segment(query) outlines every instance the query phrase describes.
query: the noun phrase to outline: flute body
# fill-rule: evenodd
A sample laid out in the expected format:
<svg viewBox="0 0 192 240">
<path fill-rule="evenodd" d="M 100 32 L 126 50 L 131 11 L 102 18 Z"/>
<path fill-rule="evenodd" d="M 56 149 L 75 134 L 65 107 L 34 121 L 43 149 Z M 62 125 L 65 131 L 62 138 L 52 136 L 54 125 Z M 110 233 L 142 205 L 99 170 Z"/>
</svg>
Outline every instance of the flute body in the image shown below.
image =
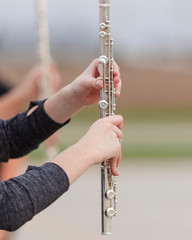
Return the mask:
<svg viewBox="0 0 192 240">
<path fill-rule="evenodd" d="M 101 79 L 103 83 L 103 88 L 101 89 L 100 96 L 99 106 L 100 110 L 100 119 L 107 116 L 114 115 L 115 105 L 115 93 L 113 75 L 113 39 L 111 38 L 110 27 L 110 0 L 99 0 L 100 18 L 100 46 L 99 69 L 99 79 Z M 117 211 L 116 207 L 117 201 L 117 196 L 116 189 L 117 181 L 116 177 L 112 176 L 110 168 L 109 161 L 104 161 L 101 165 L 101 224 L 102 222 L 101 231 L 102 235 L 108 235 L 112 233 L 112 218 L 117 215 Z"/>
</svg>

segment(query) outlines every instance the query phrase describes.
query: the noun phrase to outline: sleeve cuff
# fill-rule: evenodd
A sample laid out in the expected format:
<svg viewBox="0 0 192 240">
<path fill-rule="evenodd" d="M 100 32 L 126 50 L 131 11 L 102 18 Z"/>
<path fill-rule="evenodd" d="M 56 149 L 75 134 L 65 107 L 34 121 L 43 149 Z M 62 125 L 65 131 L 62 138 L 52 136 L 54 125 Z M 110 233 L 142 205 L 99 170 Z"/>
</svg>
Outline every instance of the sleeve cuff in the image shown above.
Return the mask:
<svg viewBox="0 0 192 240">
<path fill-rule="evenodd" d="M 45 100 L 37 101 L 31 101 L 28 109 L 27 112 L 32 108 L 35 106 L 38 106 L 38 108 L 34 110 L 34 114 L 36 111 L 36 115 L 38 114 L 40 119 L 41 115 L 42 117 L 42 118 L 47 120 L 48 122 L 49 120 L 49 124 L 59 128 L 65 125 L 70 122 L 71 119 L 69 119 L 63 123 L 62 124 L 58 123 L 51 119 L 45 111 L 44 106 L 44 102 L 48 99 L 43 99 Z"/>
<path fill-rule="evenodd" d="M 70 119 L 62 124 L 57 123 L 48 116 L 44 109 L 44 101 L 35 101 L 31 102 L 28 110 L 17 115 L 13 118 L 5 121 L 5 132 L 9 148 L 9 154 L 8 158 L 17 158 L 25 155 L 37 148 L 38 148 L 39 144 L 49 137 L 59 129 L 68 123 Z M 27 112 L 34 106 L 38 106 L 28 117 Z"/>
</svg>

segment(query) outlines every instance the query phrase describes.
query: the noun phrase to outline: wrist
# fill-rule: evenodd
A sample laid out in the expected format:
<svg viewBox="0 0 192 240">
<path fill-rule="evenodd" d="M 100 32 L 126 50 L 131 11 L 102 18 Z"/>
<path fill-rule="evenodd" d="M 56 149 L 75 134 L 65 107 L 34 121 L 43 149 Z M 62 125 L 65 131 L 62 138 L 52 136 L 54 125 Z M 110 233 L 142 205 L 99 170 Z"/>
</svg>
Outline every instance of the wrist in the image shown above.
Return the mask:
<svg viewBox="0 0 192 240">
<path fill-rule="evenodd" d="M 73 82 L 69 84 L 64 88 L 62 89 L 65 91 L 67 91 L 68 95 L 68 99 L 71 99 L 69 100 L 73 103 L 74 107 L 78 110 L 77 111 L 84 107 L 85 105 L 81 102 L 83 101 L 80 101 L 77 95 L 75 89 L 74 91 L 75 86 L 74 86 Z"/>
<path fill-rule="evenodd" d="M 84 107 L 84 104 L 80 101 L 76 95 L 74 90 L 73 87 L 73 83 L 71 83 L 69 84 L 62 89 L 63 97 L 65 100 L 65 101 L 67 100 L 74 109 L 74 111 L 78 111 Z"/>
<path fill-rule="evenodd" d="M 90 141 L 84 140 L 82 137 L 76 144 L 78 151 L 78 156 L 82 156 L 80 157 L 85 160 L 89 166 L 89 167 L 93 165 L 98 164 L 101 162 L 102 157 L 99 151 L 98 152 L 96 147 L 93 147 L 93 144 L 90 144 Z"/>
</svg>

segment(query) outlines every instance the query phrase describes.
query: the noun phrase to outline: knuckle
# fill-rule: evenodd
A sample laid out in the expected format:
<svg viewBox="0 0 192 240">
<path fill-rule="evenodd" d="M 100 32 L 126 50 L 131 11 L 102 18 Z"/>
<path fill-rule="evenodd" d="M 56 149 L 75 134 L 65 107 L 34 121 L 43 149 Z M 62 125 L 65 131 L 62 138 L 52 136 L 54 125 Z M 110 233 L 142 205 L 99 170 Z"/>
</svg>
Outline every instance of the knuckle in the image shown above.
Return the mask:
<svg viewBox="0 0 192 240">
<path fill-rule="evenodd" d="M 122 139 L 123 134 L 121 130 L 119 133 L 120 140 L 121 139 Z"/>
</svg>

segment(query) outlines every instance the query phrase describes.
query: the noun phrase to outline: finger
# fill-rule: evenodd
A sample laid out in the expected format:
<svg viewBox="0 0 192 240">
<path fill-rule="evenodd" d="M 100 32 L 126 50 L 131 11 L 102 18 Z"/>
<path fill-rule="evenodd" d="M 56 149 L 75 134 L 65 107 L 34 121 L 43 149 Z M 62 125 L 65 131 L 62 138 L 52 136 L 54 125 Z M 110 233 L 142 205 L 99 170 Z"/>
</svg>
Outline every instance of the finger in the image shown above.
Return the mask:
<svg viewBox="0 0 192 240">
<path fill-rule="evenodd" d="M 119 77 L 115 77 L 114 80 L 114 85 L 116 86 L 118 83 L 119 85 L 120 79 Z"/>
<path fill-rule="evenodd" d="M 113 115 L 115 116 L 110 116 L 103 118 L 102 117 L 102 121 L 106 121 L 116 126 L 120 129 L 122 129 L 123 125 L 123 117 L 120 115 Z"/>
<path fill-rule="evenodd" d="M 116 164 L 117 158 L 114 158 L 110 160 L 110 166 L 111 172 L 113 176 L 119 176 L 118 170 Z"/>
<path fill-rule="evenodd" d="M 99 79 L 93 77 L 89 77 L 85 79 L 86 83 L 86 86 L 89 90 L 90 88 L 97 89 L 101 89 L 103 85 L 102 81 L 103 80 Z"/>
<path fill-rule="evenodd" d="M 122 132 L 119 127 L 115 126 L 113 126 L 113 130 L 114 134 L 116 134 L 118 142 L 121 143 L 122 139 L 122 134 L 123 136 Z"/>
<path fill-rule="evenodd" d="M 115 77 L 114 80 L 115 94 L 116 97 L 119 97 L 121 92 L 121 85 L 122 87 L 121 79 L 119 77 Z"/>
<path fill-rule="evenodd" d="M 117 65 L 115 61 L 114 62 L 113 66 L 114 68 L 113 75 L 114 79 L 115 89 L 115 96 L 118 97 L 120 96 L 121 88 L 121 82 L 120 73 L 120 69 L 118 65 Z"/>
<path fill-rule="evenodd" d="M 94 87 L 98 88 L 96 89 L 101 89 L 103 85 L 102 80 L 98 79 L 96 79 L 95 82 Z"/>
<path fill-rule="evenodd" d="M 116 163 L 116 167 L 118 168 L 122 155 L 122 151 L 121 151 Z M 119 172 L 118 171 L 118 173 L 119 173 Z"/>
<path fill-rule="evenodd" d="M 116 76 L 120 77 L 120 69 L 118 65 L 117 65 L 115 61 L 114 60 L 113 66 L 114 70 L 113 68 L 114 71 L 113 72 L 114 78 Z"/>
<path fill-rule="evenodd" d="M 114 82 L 117 82 L 117 84 L 115 84 L 115 96 L 118 97 L 120 96 L 122 85 L 121 79 L 117 78 L 116 79 L 115 77 Z"/>
</svg>

